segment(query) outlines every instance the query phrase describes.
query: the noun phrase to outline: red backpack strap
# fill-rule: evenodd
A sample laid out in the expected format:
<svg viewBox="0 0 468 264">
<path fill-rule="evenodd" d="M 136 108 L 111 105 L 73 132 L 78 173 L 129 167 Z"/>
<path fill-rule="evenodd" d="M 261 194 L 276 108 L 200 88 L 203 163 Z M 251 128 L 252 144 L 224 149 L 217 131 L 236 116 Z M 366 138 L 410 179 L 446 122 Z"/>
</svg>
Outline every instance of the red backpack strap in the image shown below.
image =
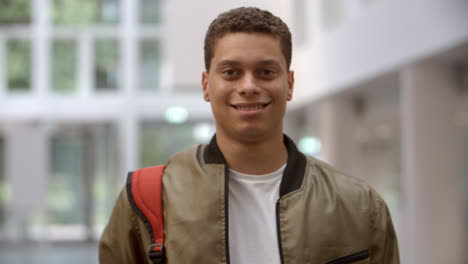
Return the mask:
<svg viewBox="0 0 468 264">
<path fill-rule="evenodd" d="M 164 229 L 163 218 L 162 195 L 162 178 L 165 167 L 165 165 L 156 166 L 140 169 L 129 173 L 127 180 L 127 184 L 126 188 L 130 204 L 137 214 L 143 221 L 149 232 L 151 240 L 151 244 L 148 250 L 148 255 L 152 262 L 156 264 L 162 264 L 164 261 Z"/>
</svg>

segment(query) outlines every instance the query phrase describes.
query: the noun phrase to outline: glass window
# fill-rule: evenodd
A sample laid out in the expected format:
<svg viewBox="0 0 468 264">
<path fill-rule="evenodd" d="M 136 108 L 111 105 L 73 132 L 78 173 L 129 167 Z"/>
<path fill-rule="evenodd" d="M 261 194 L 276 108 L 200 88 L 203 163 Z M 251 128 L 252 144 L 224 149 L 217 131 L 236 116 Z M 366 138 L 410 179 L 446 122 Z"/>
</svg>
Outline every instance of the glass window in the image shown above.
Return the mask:
<svg viewBox="0 0 468 264">
<path fill-rule="evenodd" d="M 117 143 L 116 127 L 109 125 L 102 125 L 95 128 L 93 134 L 94 140 L 93 149 L 95 160 L 95 165 L 92 194 L 94 203 L 93 208 L 93 225 L 99 230 L 103 229 L 109 218 L 118 192 L 122 187 L 122 182 L 117 180 L 123 178 L 117 174 L 117 156 L 116 141 Z"/>
<path fill-rule="evenodd" d="M 139 72 L 139 86 L 141 90 L 152 90 L 150 91 L 158 90 L 160 83 L 160 54 L 159 43 L 157 40 L 143 39 L 140 43 L 140 53 L 139 60 L 140 58 Z"/>
<path fill-rule="evenodd" d="M 73 40 L 53 40 L 53 57 L 52 84 L 53 90 L 60 92 L 71 92 L 76 90 L 76 42 Z"/>
<path fill-rule="evenodd" d="M 160 0 L 140 0 L 140 22 L 143 24 L 156 24 L 161 22 L 161 9 Z"/>
<path fill-rule="evenodd" d="M 83 125 L 64 126 L 51 139 L 51 175 L 48 185 L 48 222 L 52 230 L 57 230 L 58 237 L 49 238 L 55 240 L 78 240 L 98 238 L 111 213 L 113 204 L 118 192 L 122 186 L 122 182 L 117 181 L 122 178 L 117 175 L 118 163 L 116 159 L 116 131 L 115 126 L 108 124 L 87 124 Z"/>
<path fill-rule="evenodd" d="M 0 24 L 29 24 L 31 20 L 31 0 L 2 0 L 0 3 Z"/>
<path fill-rule="evenodd" d="M 101 39 L 95 41 L 95 65 L 94 69 L 95 87 L 96 90 L 117 90 L 119 87 L 119 44 L 117 40 L 113 39 Z"/>
<path fill-rule="evenodd" d="M 17 40 L 11 39 L 7 41 L 7 84 L 10 91 L 25 91 L 30 90 L 31 82 L 30 78 L 31 74 L 31 48 L 29 40 Z"/>
<path fill-rule="evenodd" d="M 119 22 L 119 0 L 85 0 L 81 1 L 71 0 L 53 0 L 53 20 L 55 24 L 64 25 L 96 24 L 113 24 Z"/>
<path fill-rule="evenodd" d="M 53 225 L 63 225 L 80 224 L 84 223 L 83 202 L 84 193 L 83 186 L 83 182 L 82 178 L 84 165 L 84 138 L 77 133 L 69 133 L 67 134 L 54 135 L 51 139 L 51 173 L 48 185 L 48 203 L 49 209 L 48 218 L 48 222 Z"/>
<path fill-rule="evenodd" d="M 208 143 L 214 133 L 214 124 L 206 122 L 207 123 L 189 124 L 180 124 L 176 125 L 164 123 L 150 122 L 142 122 L 140 129 L 140 167 L 147 167 L 166 163 L 169 157 L 175 153 L 182 151 L 191 146 L 198 143 Z"/>
</svg>

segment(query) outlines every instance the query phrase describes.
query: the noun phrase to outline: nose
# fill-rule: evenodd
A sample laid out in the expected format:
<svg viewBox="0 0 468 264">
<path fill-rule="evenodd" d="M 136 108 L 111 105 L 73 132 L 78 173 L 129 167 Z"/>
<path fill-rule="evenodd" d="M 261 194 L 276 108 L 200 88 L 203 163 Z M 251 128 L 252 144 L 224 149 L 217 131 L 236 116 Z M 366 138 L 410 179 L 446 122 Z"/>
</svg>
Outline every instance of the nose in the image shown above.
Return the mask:
<svg viewBox="0 0 468 264">
<path fill-rule="evenodd" d="M 256 82 L 255 76 L 251 74 L 245 74 L 242 79 L 240 85 L 239 93 L 244 96 L 251 96 L 259 94 L 259 88 Z"/>
</svg>

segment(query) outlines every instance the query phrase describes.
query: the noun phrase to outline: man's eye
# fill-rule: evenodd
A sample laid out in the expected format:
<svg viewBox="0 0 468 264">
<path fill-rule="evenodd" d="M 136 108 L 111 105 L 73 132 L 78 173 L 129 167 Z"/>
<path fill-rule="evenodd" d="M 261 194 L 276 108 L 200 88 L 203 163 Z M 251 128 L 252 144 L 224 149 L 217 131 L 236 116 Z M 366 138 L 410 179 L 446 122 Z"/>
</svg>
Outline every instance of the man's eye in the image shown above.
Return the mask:
<svg viewBox="0 0 468 264">
<path fill-rule="evenodd" d="M 271 76 L 275 74 L 276 73 L 272 70 L 268 69 L 265 69 L 261 71 L 260 74 L 260 75 L 265 76 Z"/>
<path fill-rule="evenodd" d="M 236 73 L 236 71 L 231 69 L 229 69 L 222 72 L 224 75 L 230 76 L 234 76 Z"/>
</svg>

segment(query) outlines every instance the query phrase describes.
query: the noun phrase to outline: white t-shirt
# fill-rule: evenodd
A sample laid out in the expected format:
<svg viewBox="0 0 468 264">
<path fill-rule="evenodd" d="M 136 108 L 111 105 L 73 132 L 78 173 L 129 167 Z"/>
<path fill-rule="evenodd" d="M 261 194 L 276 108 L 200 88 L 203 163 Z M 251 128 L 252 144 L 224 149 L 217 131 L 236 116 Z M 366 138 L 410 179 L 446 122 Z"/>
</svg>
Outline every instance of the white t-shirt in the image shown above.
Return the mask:
<svg viewBox="0 0 468 264">
<path fill-rule="evenodd" d="M 280 264 L 280 257 L 279 253 L 276 220 L 276 203 L 279 197 L 279 188 L 282 176 L 286 165 L 272 173 L 264 175 L 249 175 L 230 170 L 229 181 L 229 201 L 228 205 L 229 221 L 229 237 L 230 263 L 235 264 L 261 264 L 265 263 L 272 264 Z"/>
</svg>

